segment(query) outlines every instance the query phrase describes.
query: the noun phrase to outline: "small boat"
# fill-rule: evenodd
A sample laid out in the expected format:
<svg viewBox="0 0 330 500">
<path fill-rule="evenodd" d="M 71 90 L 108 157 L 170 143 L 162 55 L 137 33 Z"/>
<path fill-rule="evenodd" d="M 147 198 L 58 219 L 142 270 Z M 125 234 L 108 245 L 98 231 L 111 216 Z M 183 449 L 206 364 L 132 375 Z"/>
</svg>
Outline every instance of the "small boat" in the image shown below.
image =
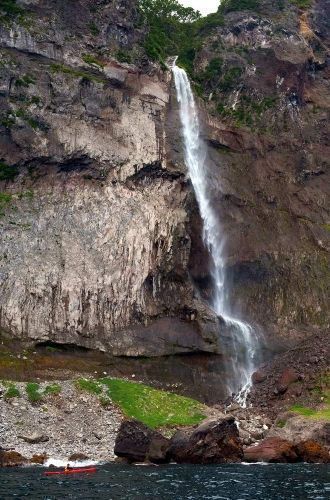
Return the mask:
<svg viewBox="0 0 330 500">
<path fill-rule="evenodd" d="M 52 471 L 46 472 L 43 474 L 47 476 L 56 475 L 63 475 L 81 473 L 93 473 L 97 471 L 98 470 L 94 467 L 87 467 L 83 468 L 75 468 L 59 471 Z"/>
</svg>

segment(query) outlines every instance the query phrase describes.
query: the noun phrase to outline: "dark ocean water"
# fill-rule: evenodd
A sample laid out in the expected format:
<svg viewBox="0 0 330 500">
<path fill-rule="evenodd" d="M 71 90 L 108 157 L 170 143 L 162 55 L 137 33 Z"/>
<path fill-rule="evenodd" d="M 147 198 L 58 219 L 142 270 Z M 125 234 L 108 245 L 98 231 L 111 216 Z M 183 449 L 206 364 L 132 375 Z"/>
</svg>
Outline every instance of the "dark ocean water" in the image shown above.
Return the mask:
<svg viewBox="0 0 330 500">
<path fill-rule="evenodd" d="M 329 467 L 325 465 L 307 465 L 303 464 L 287 465 L 234 465 L 212 466 L 182 466 L 176 465 L 157 467 L 147 467 L 112 465 L 98 467 L 98 472 L 92 475 L 45 477 L 43 468 L 17 468 L 0 470 L 0 498 L 3 500 L 15 498 L 25 498 L 49 500 L 76 499 L 169 499 L 182 500 L 190 499 L 271 500 L 308 499 L 321 500 L 330 498 L 330 486 Z"/>
</svg>

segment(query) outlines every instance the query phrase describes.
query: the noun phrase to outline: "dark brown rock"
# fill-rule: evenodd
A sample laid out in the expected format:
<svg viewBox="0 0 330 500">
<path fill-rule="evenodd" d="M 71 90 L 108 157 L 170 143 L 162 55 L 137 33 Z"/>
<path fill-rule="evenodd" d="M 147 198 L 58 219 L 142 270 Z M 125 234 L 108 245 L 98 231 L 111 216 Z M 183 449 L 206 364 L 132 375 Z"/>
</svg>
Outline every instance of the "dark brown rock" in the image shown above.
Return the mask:
<svg viewBox="0 0 330 500">
<path fill-rule="evenodd" d="M 69 458 L 68 460 L 71 461 L 81 461 L 88 460 L 89 457 L 83 453 L 73 453 Z"/>
<path fill-rule="evenodd" d="M 278 382 L 277 387 L 278 392 L 281 394 L 285 393 L 290 385 L 295 382 L 299 381 L 299 376 L 294 369 L 290 367 L 284 370 L 281 375 Z"/>
<path fill-rule="evenodd" d="M 18 435 L 18 438 L 22 439 L 26 442 L 30 444 L 36 444 L 43 443 L 49 441 L 49 437 L 43 434 L 40 434 L 36 432 L 29 435 Z"/>
<path fill-rule="evenodd" d="M 36 464 L 43 465 L 47 459 L 48 458 L 46 454 L 34 454 L 30 460 L 31 463 Z"/>
<path fill-rule="evenodd" d="M 19 453 L 15 451 L 0 451 L 0 466 L 3 467 L 14 467 L 23 465 L 27 463 L 28 462 L 27 458 L 26 458 Z"/>
<path fill-rule="evenodd" d="M 330 463 L 330 458 L 329 451 L 323 446 L 315 441 L 311 440 L 307 440 L 299 443 L 296 446 L 296 452 L 298 456 L 300 461 L 310 463 Z"/>
<path fill-rule="evenodd" d="M 210 464 L 213 463 L 223 463 L 240 462 L 243 456 L 242 448 L 242 444 L 240 440 L 238 430 L 233 417 L 227 417 L 220 420 L 207 420 L 193 430 L 188 429 L 179 431 L 172 438 L 169 453 L 172 460 L 179 463 Z"/>
<path fill-rule="evenodd" d="M 170 441 L 159 433 L 151 429 L 142 423 L 135 420 L 128 420 L 123 422 L 118 432 L 116 439 L 114 453 L 119 457 L 124 458 L 129 462 L 139 462 L 150 461 L 156 463 L 163 463 L 167 461 L 167 453 Z"/>
<path fill-rule="evenodd" d="M 256 384 L 261 383 L 265 381 L 267 377 L 267 374 L 261 370 L 257 370 L 259 371 L 254 372 L 252 376 L 252 380 L 253 384 Z"/>
<path fill-rule="evenodd" d="M 296 453 L 294 444 L 291 442 L 283 439 L 277 438 L 267 438 L 255 446 L 251 446 L 245 449 L 244 454 L 244 460 L 248 462 L 259 462 L 282 463 L 292 463 L 297 462 L 298 458 Z"/>
</svg>

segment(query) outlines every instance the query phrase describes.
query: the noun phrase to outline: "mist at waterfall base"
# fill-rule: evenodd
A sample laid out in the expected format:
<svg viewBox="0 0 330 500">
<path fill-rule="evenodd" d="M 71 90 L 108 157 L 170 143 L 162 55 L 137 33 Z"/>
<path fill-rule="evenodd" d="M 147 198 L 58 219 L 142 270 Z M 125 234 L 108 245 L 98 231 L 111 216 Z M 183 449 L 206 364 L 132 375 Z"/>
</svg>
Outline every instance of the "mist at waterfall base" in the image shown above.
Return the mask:
<svg viewBox="0 0 330 500">
<path fill-rule="evenodd" d="M 255 500 L 326 499 L 329 491 L 328 470 L 326 465 L 296 464 L 243 465 L 239 464 L 232 464 L 216 466 L 176 465 L 153 467 L 140 467 L 115 464 L 99 467 L 94 475 L 59 476 L 47 477 L 43 475 L 44 467 L 8 468 L 0 469 L 0 499 L 5 500 L 15 498 L 30 498 L 34 500 L 84 499 L 113 500 L 138 500 L 146 498 L 164 500 L 170 499 L 185 500 L 217 499 L 230 500 L 246 499 Z"/>
<path fill-rule="evenodd" d="M 225 236 L 211 196 L 213 179 L 208 166 L 207 148 L 201 136 L 198 112 L 188 76 L 185 71 L 177 66 L 174 61 L 172 68 L 174 76 L 183 134 L 185 159 L 189 174 L 194 190 L 203 224 L 203 238 L 211 258 L 211 272 L 213 283 L 213 298 L 210 305 L 222 322 L 220 330 L 221 344 L 227 378 L 228 395 L 236 394 L 235 398 L 242 406 L 246 406 L 246 399 L 251 386 L 251 377 L 256 368 L 256 363 L 258 355 L 258 338 L 252 326 L 238 318 L 232 313 L 225 270 Z"/>
</svg>

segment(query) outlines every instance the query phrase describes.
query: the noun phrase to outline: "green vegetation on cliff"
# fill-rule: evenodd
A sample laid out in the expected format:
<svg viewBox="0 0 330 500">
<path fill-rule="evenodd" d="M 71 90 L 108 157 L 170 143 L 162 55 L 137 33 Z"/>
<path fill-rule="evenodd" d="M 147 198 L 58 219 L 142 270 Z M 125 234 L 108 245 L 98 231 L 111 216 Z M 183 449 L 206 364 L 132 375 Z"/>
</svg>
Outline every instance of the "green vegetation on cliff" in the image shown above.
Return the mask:
<svg viewBox="0 0 330 500">
<path fill-rule="evenodd" d="M 226 13 L 234 11 L 255 10 L 260 6 L 260 0 L 222 0 L 219 10 L 222 12 Z"/>
<path fill-rule="evenodd" d="M 201 47 L 203 33 L 209 33 L 209 31 L 217 26 L 223 25 L 224 20 L 221 12 L 214 13 L 202 18 L 200 13 L 191 8 L 184 7 L 176 0 L 139 0 L 139 9 L 141 18 L 148 31 L 144 46 L 148 56 L 154 61 L 159 62 L 163 67 L 168 56 L 178 56 L 178 64 L 185 68 L 192 76 L 193 72 L 193 62 L 197 52 Z"/>
<path fill-rule="evenodd" d="M 200 14 L 193 9 L 184 7 L 176 0 L 139 0 L 139 6 L 140 14 L 149 31 L 145 41 L 145 49 L 149 57 L 153 60 L 165 64 L 166 58 L 169 56 L 179 55 L 183 50 L 188 49 L 189 42 L 191 42 L 189 30 L 190 24 L 194 21 L 200 18 Z"/>
<path fill-rule="evenodd" d="M 23 14 L 24 10 L 18 5 L 16 0 L 1 0 L 0 5 L 0 13 L 2 14 L 0 18 L 2 20 L 6 20 L 14 18 Z"/>
<path fill-rule="evenodd" d="M 300 8 L 305 9 L 311 6 L 312 2 L 312 0 L 291 0 L 291 3 L 295 5 Z"/>
<path fill-rule="evenodd" d="M 18 171 L 17 167 L 8 165 L 5 163 L 0 161 L 0 181 L 12 180 L 18 175 Z"/>
</svg>

